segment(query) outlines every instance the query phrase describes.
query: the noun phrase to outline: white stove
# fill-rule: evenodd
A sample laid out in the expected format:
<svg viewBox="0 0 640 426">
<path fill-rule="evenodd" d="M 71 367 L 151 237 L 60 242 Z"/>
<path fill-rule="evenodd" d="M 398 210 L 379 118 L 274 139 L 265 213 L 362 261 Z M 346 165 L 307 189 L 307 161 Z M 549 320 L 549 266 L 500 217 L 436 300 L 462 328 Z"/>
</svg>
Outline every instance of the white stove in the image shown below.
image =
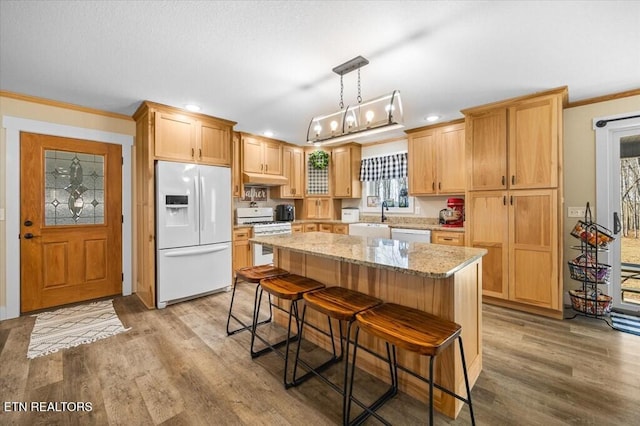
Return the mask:
<svg viewBox="0 0 640 426">
<path fill-rule="evenodd" d="M 284 234 L 291 234 L 291 222 L 281 222 L 273 220 L 273 208 L 267 207 L 251 207 L 249 208 L 236 208 L 236 224 L 241 225 L 252 225 L 254 236 L 262 236 Z M 253 244 L 253 256 L 254 266 L 273 263 L 273 253 L 272 248 L 263 246 L 260 244 Z"/>
</svg>

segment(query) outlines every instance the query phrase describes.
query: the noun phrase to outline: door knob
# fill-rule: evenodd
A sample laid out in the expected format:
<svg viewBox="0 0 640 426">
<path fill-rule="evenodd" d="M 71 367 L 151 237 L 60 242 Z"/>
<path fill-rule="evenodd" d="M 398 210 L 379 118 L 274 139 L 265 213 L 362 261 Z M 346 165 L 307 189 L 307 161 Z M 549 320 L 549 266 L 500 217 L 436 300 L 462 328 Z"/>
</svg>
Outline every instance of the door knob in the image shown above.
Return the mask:
<svg viewBox="0 0 640 426">
<path fill-rule="evenodd" d="M 24 226 L 25 226 L 29 227 L 33 225 L 33 222 L 29 220 L 27 220 L 24 222 Z"/>
</svg>

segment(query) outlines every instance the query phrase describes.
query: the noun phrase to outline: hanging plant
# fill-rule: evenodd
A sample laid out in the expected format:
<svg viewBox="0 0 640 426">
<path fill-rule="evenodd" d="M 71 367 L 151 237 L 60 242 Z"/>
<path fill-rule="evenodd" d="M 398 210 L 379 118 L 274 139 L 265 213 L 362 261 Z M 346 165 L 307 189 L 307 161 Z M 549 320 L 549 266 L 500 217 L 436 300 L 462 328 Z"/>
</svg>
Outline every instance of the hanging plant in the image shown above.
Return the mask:
<svg viewBox="0 0 640 426">
<path fill-rule="evenodd" d="M 329 159 L 329 155 L 326 151 L 318 150 L 313 152 L 309 156 L 309 164 L 315 169 L 319 170 L 323 170 L 328 167 Z"/>
</svg>

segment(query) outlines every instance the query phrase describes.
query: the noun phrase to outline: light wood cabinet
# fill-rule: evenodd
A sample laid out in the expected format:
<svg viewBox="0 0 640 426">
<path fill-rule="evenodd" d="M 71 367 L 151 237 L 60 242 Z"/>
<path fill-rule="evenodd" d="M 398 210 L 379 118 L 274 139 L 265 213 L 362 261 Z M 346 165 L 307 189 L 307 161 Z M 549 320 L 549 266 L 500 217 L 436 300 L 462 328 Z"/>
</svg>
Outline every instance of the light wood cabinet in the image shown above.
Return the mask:
<svg viewBox="0 0 640 426">
<path fill-rule="evenodd" d="M 288 145 L 284 145 L 282 149 L 282 173 L 284 177 L 288 179 L 288 183 L 284 185 L 271 188 L 271 197 L 283 199 L 296 199 L 303 198 L 304 194 L 304 149 Z"/>
<path fill-rule="evenodd" d="M 241 156 L 241 146 L 240 135 L 236 132 L 234 132 L 232 138 L 232 197 L 241 197 L 243 193 L 242 175 Z"/>
<path fill-rule="evenodd" d="M 333 227 L 333 233 L 337 234 L 341 234 L 348 235 L 349 231 L 349 227 L 348 224 L 334 224 Z"/>
<path fill-rule="evenodd" d="M 466 143 L 467 169 L 466 216 L 466 238 L 470 246 L 487 248 L 488 254 L 483 259 L 483 301 L 558 318 L 562 317 L 562 270 L 560 251 L 562 220 L 561 204 L 562 196 L 561 177 L 562 163 L 562 107 L 567 97 L 567 87 L 561 88 L 464 110 L 467 133 Z"/>
<path fill-rule="evenodd" d="M 303 224 L 292 224 L 291 229 L 292 233 L 299 233 L 304 232 L 304 228 Z"/>
<path fill-rule="evenodd" d="M 331 154 L 331 158 L 333 182 L 333 196 L 337 198 L 360 198 L 362 193 L 362 185 L 359 179 L 359 175 L 361 159 L 361 149 L 360 145 L 354 144 L 333 148 Z"/>
<path fill-rule="evenodd" d="M 317 232 L 318 230 L 318 224 L 316 223 L 307 223 L 303 225 L 303 232 Z"/>
<path fill-rule="evenodd" d="M 333 233 L 333 226 L 332 224 L 320 223 L 319 226 L 319 232 Z"/>
<path fill-rule="evenodd" d="M 431 242 L 434 244 L 448 245 L 459 246 L 464 246 L 464 233 L 460 232 L 444 231 L 438 230 L 434 230 L 431 234 Z"/>
<path fill-rule="evenodd" d="M 242 133 L 242 147 L 243 171 L 249 173 L 272 175 L 282 175 L 282 142 L 270 140 Z"/>
<path fill-rule="evenodd" d="M 231 132 L 228 126 L 222 124 L 216 121 L 203 119 L 198 121 L 196 137 L 196 153 L 197 155 L 196 162 L 206 164 L 231 166 L 232 156 L 231 147 Z"/>
<path fill-rule="evenodd" d="M 155 285 L 156 281 L 155 246 L 155 160 L 164 160 L 224 166 L 231 166 L 232 154 L 232 143 L 231 136 L 235 122 L 186 111 L 177 108 L 148 101 L 144 101 L 133 115 L 136 125 L 134 202 L 135 258 L 133 267 L 134 283 L 134 292 L 147 307 L 152 308 L 156 306 Z"/>
<path fill-rule="evenodd" d="M 535 190 L 471 192 L 468 197 L 467 219 L 470 232 L 470 246 L 488 249 L 488 253 L 483 259 L 483 295 L 557 311 L 562 311 L 562 301 L 559 274 L 559 243 L 557 205 L 557 190 L 553 189 Z"/>
<path fill-rule="evenodd" d="M 228 123 L 204 118 L 198 119 L 185 114 L 157 109 L 154 113 L 154 156 L 159 159 L 181 161 L 212 165 L 231 166 L 231 129 Z"/>
<path fill-rule="evenodd" d="M 233 269 L 234 271 L 240 268 L 253 265 L 251 249 L 251 245 L 249 241 L 252 232 L 250 228 L 234 229 L 233 232 L 233 250 L 232 254 L 233 262 Z"/>
<path fill-rule="evenodd" d="M 465 110 L 468 137 L 466 142 L 467 160 L 467 185 L 469 190 L 520 189 L 553 188 L 558 187 L 560 151 L 562 104 L 565 92 L 561 90 L 547 94 L 523 98 L 504 104 L 487 108 L 483 107 Z"/>
<path fill-rule="evenodd" d="M 462 121 L 442 126 L 417 129 L 408 132 L 408 160 L 409 190 L 411 195 L 458 194 L 464 193 L 465 189 L 465 125 Z"/>
<path fill-rule="evenodd" d="M 333 219 L 334 213 L 334 201 L 330 198 L 304 198 L 304 219 Z"/>
</svg>

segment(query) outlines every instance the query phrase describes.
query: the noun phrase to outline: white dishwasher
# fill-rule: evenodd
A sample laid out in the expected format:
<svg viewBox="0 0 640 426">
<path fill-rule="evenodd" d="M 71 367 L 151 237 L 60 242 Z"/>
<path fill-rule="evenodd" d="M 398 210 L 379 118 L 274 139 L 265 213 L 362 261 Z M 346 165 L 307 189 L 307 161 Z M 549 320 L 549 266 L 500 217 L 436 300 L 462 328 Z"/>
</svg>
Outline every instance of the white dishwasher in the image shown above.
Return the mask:
<svg viewBox="0 0 640 426">
<path fill-rule="evenodd" d="M 395 228 L 391 228 L 391 238 L 397 240 L 409 242 L 416 242 L 431 243 L 431 230 L 425 229 L 415 229 Z"/>
</svg>

